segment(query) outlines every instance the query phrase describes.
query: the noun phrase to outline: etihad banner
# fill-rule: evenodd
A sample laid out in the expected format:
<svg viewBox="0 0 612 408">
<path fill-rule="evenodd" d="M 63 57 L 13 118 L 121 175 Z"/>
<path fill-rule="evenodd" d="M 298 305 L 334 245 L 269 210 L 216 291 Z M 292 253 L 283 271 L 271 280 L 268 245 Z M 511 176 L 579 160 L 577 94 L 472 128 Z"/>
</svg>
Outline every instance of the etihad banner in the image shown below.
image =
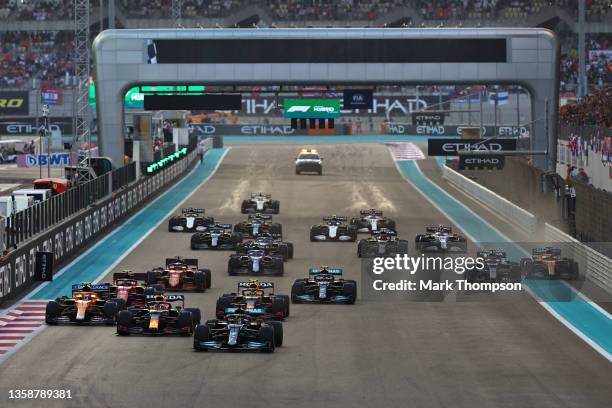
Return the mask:
<svg viewBox="0 0 612 408">
<path fill-rule="evenodd" d="M 471 140 L 453 139 L 433 138 L 435 139 L 428 139 L 428 156 L 457 156 L 459 152 L 471 152 L 475 153 L 484 152 L 498 152 L 516 150 L 516 139 L 495 139 L 491 140 L 485 139 L 475 139 Z"/>
<path fill-rule="evenodd" d="M 459 125 L 421 125 L 399 124 L 390 123 L 385 126 L 385 133 L 389 134 L 406 135 L 450 136 L 462 136 L 464 128 L 468 127 L 472 128 L 475 126 Z M 497 126 L 497 136 L 505 137 L 530 138 L 530 132 L 529 127 L 523 126 Z M 487 125 L 482 127 L 482 132 L 481 136 L 486 136 L 490 137 L 494 135 L 496 127 Z"/>
<path fill-rule="evenodd" d="M 27 115 L 29 112 L 29 95 L 28 91 L 0 91 L 0 116 L 21 115 Z"/>
<path fill-rule="evenodd" d="M 42 119 L 39 119 L 37 126 L 36 118 L 32 117 L 16 118 L 8 118 L 0 117 L 0 135 L 23 136 L 38 136 L 38 130 L 42 124 Z M 71 117 L 53 117 L 49 119 L 49 129 L 51 132 L 58 131 L 63 135 L 72 134 L 72 130 L 73 126 Z"/>
</svg>

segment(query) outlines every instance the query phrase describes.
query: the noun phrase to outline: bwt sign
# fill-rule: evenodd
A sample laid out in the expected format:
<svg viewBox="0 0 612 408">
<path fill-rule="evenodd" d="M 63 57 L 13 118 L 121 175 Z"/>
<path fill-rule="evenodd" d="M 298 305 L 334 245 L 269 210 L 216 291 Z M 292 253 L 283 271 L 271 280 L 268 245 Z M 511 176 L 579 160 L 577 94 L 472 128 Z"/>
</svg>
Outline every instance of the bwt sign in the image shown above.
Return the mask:
<svg viewBox="0 0 612 408">
<path fill-rule="evenodd" d="M 49 155 L 17 155 L 17 164 L 19 168 L 23 168 L 43 166 L 62 167 L 70 164 L 70 153 L 57 153 Z"/>
</svg>

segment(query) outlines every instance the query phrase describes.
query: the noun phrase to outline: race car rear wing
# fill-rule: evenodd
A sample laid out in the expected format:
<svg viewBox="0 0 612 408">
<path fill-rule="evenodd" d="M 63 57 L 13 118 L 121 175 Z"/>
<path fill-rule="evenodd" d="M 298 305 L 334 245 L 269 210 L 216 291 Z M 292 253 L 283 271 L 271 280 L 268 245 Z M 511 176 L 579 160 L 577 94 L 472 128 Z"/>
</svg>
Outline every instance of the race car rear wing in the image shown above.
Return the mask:
<svg viewBox="0 0 612 408">
<path fill-rule="evenodd" d="M 322 273 L 327 273 L 331 275 L 340 276 L 343 274 L 343 269 L 339 268 L 328 268 L 324 270 L 325 269 L 317 268 L 310 268 L 308 271 L 310 276 L 311 275 L 316 275 Z"/>
<path fill-rule="evenodd" d="M 226 229 L 230 229 L 232 228 L 232 224 L 218 223 L 213 224 L 215 225 L 211 225 L 207 227 L 208 230 L 215 229 L 213 228 Z"/>
<path fill-rule="evenodd" d="M 448 233 L 448 234 L 452 233 L 452 228 L 450 227 L 443 227 L 433 226 L 430 226 L 426 227 L 426 232 L 429 233 L 439 232 Z"/>
<path fill-rule="evenodd" d="M 187 258 L 183 258 L 176 256 L 178 257 L 170 258 L 166 258 L 165 263 L 166 267 L 172 264 L 176 263 L 180 263 L 184 264 L 188 266 L 193 266 L 197 268 L 198 266 L 198 259 Z"/>
<path fill-rule="evenodd" d="M 337 221 L 341 221 L 346 222 L 348 219 L 348 217 L 344 216 L 325 216 L 324 218 L 323 216 L 323 221 L 330 221 L 334 220 Z"/>
<path fill-rule="evenodd" d="M 178 302 L 178 301 L 182 302 L 184 307 L 185 296 L 180 294 L 174 295 L 153 294 L 155 295 L 146 295 L 146 301 L 149 302 Z"/>
<path fill-rule="evenodd" d="M 386 228 L 382 228 L 378 230 L 371 231 L 371 235 L 374 236 L 378 235 L 383 234 L 394 236 L 397 236 L 397 232 L 391 229 Z"/>
<path fill-rule="evenodd" d="M 73 284 L 72 287 L 72 292 L 76 292 L 83 291 L 84 288 L 88 287 L 94 292 L 109 292 L 110 290 L 110 285 L 106 284 Z"/>
<path fill-rule="evenodd" d="M 113 281 L 115 281 L 119 279 L 134 279 L 140 281 L 145 281 L 147 277 L 147 273 L 136 273 L 129 271 L 125 271 L 123 272 L 117 272 L 113 274 Z"/>
<path fill-rule="evenodd" d="M 487 251 L 478 251 L 476 255 L 477 257 L 484 258 L 491 257 L 504 258 L 508 257 L 505 251 L 497 250 L 489 250 Z"/>
<path fill-rule="evenodd" d="M 267 214 L 255 213 L 257 214 L 252 214 L 248 215 L 248 220 L 259 219 L 265 220 L 267 221 L 272 220 L 272 215 Z"/>
<path fill-rule="evenodd" d="M 561 249 L 559 248 L 549 247 L 546 247 L 542 248 L 536 248 L 532 249 L 532 253 L 533 255 L 552 254 L 556 254 L 560 255 L 561 253 Z"/>
<path fill-rule="evenodd" d="M 274 289 L 274 283 L 272 282 L 258 282 L 259 288 L 262 289 Z M 251 284 L 248 282 L 244 282 L 244 281 L 238 283 L 238 288 L 241 289 L 247 288 L 245 289 L 251 288 Z"/>
<path fill-rule="evenodd" d="M 265 198 L 269 199 L 271 198 L 271 194 L 267 193 L 259 192 L 253 192 L 255 193 L 251 193 L 250 196 L 251 198 L 255 198 L 261 196 L 265 197 Z"/>
<path fill-rule="evenodd" d="M 384 215 L 382 210 L 372 209 L 369 210 L 360 210 L 360 215 L 364 216 L 367 215 L 373 215 L 380 216 Z"/>
<path fill-rule="evenodd" d="M 182 214 L 191 213 L 203 214 L 205 213 L 205 209 L 201 208 L 182 208 L 181 211 Z"/>
</svg>

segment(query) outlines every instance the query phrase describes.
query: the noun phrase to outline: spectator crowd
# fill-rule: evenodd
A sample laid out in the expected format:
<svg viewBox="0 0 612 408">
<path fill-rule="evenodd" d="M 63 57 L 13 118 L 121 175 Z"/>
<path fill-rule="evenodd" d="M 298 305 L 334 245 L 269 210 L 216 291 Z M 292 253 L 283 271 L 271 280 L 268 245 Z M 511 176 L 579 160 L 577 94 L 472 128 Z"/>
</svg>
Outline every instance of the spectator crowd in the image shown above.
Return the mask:
<svg viewBox="0 0 612 408">
<path fill-rule="evenodd" d="M 612 127 L 612 86 L 607 85 L 600 90 L 596 91 L 582 99 L 579 104 L 571 105 L 566 105 L 561 108 L 560 115 L 560 119 L 563 124 L 572 125 L 593 125 L 601 127 Z"/>
</svg>

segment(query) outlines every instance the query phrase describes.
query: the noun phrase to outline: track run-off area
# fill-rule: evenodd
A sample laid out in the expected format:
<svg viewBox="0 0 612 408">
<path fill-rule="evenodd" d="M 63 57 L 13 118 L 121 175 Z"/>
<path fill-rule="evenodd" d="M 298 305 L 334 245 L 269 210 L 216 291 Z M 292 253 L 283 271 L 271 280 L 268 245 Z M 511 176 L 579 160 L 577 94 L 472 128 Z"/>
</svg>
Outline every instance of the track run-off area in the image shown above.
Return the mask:
<svg viewBox="0 0 612 408">
<path fill-rule="evenodd" d="M 7 405 L 9 389 L 70 389 L 72 400 L 12 401 L 18 406 L 64 407 L 237 406 L 275 406 L 444 407 L 606 407 L 612 400 L 611 380 L 612 322 L 609 314 L 578 295 L 568 302 L 543 301 L 545 288 L 535 283 L 525 284 L 526 291 L 506 300 L 502 297 L 472 301 L 417 302 L 358 299 L 355 305 L 291 305 L 291 315 L 284 323 L 284 345 L 272 354 L 250 353 L 195 353 L 190 338 L 117 336 L 113 327 L 37 326 L 33 334 L 0 357 L 0 406 Z M 223 293 L 235 291 L 237 282 L 246 278 L 227 276 L 228 251 L 190 251 L 188 234 L 168 233 L 167 218 L 181 207 L 200 207 L 220 222 L 235 223 L 247 217 L 240 213 L 240 202 L 251 192 L 264 190 L 280 201 L 280 214 L 273 217 L 283 225 L 283 240 L 295 243 L 295 257 L 285 264 L 285 276 L 271 278 L 278 294 L 289 294 L 294 279 L 306 276 L 308 268 L 323 265 L 344 268 L 345 278 L 361 281 L 361 260 L 356 256 L 356 243 L 311 243 L 308 229 L 328 214 L 354 216 L 363 208 L 379 208 L 396 221 L 399 236 L 410 241 L 428 225 L 449 224 L 470 239 L 470 254 L 476 252 L 478 242 L 509 242 L 505 224 L 470 208 L 462 198 L 432 181 L 418 164 L 432 160 L 393 160 L 392 149 L 383 142 L 414 142 L 422 148 L 426 138 L 384 137 L 374 135 L 350 138 L 342 137 L 258 137 L 258 145 L 245 137 L 225 137 L 226 148 L 209 151 L 203 164 L 57 274 L 52 282 L 38 287 L 23 302 L 42 301 L 69 293 L 71 284 L 89 280 L 110 281 L 113 273 L 126 269 L 142 272 L 162 265 L 167 256 L 197 257 L 201 266 L 212 269 L 212 288 L 203 293 L 186 293 L 186 306 L 201 308 L 203 320 L 213 318 L 216 299 Z M 316 147 L 324 158 L 323 176 L 294 175 L 294 159 L 300 147 Z M 553 290 L 573 292 L 569 286 L 560 282 Z M 511 256 L 524 256 L 524 249 L 516 245 Z M 416 154 L 414 149 L 399 149 L 400 154 Z"/>
</svg>

